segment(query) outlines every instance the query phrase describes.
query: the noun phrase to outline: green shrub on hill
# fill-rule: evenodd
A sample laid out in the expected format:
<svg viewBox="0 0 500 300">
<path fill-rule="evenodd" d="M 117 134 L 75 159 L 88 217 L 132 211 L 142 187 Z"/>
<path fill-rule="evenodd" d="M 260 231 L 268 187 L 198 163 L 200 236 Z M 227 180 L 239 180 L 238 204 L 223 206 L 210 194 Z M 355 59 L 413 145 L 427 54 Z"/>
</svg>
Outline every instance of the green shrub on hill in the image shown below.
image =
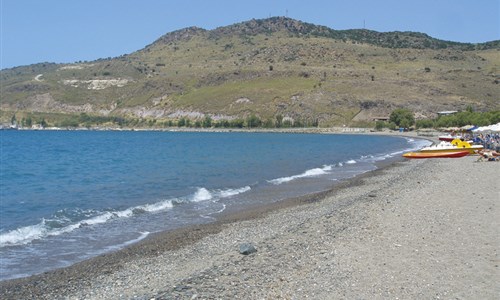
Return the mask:
<svg viewBox="0 0 500 300">
<path fill-rule="evenodd" d="M 399 108 L 401 109 L 397 109 L 392 112 L 389 118 L 389 122 L 393 123 L 397 126 L 401 128 L 408 128 L 414 125 L 415 121 L 413 114 L 413 112 L 409 111 L 411 110 Z"/>
<path fill-rule="evenodd" d="M 495 124 L 500 122 L 500 111 L 479 112 L 475 112 L 471 109 L 451 115 L 441 116 L 434 119 L 424 119 L 416 121 L 416 129 L 425 128 L 439 128 L 458 127 L 462 127 L 467 125 L 484 126 Z"/>
</svg>

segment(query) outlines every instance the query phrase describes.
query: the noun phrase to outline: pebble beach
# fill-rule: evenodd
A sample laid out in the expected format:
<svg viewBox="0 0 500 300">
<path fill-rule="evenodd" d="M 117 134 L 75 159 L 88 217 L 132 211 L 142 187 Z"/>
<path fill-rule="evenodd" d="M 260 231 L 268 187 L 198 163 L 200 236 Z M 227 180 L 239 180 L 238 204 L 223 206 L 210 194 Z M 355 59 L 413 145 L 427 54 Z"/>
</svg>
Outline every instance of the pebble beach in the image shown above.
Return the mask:
<svg viewBox="0 0 500 300">
<path fill-rule="evenodd" d="M 331 190 L 264 206 L 240 213 L 224 215 L 217 222 L 158 234 L 123 250 L 101 256 L 61 269 L 30 277 L 0 282 L 0 299 L 496 299 L 500 298 L 500 235 L 497 230 L 500 226 L 500 162 L 476 162 L 477 156 L 454 159 L 409 160 L 397 162 L 333 186 Z M 257 251 L 246 255 L 239 253 L 241 244 L 250 244 Z"/>
</svg>

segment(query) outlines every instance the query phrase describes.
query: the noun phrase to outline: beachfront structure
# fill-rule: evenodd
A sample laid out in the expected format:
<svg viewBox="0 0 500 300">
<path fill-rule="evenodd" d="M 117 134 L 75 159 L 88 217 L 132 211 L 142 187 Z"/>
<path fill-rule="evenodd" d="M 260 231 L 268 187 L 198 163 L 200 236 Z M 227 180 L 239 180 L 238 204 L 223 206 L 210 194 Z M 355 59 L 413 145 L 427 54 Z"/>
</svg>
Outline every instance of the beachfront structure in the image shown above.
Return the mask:
<svg viewBox="0 0 500 300">
<path fill-rule="evenodd" d="M 440 111 L 442 112 L 437 112 L 438 116 L 439 116 L 451 115 L 456 113 L 459 111 Z"/>
</svg>

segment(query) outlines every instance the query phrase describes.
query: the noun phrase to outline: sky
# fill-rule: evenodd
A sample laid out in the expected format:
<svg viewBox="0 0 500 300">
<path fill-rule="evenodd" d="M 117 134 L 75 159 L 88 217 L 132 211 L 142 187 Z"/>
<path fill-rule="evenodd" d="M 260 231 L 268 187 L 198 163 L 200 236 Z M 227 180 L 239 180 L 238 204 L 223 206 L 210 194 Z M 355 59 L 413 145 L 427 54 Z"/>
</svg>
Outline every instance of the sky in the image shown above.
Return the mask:
<svg viewBox="0 0 500 300">
<path fill-rule="evenodd" d="M 306 22 L 338 29 L 357 29 L 364 28 L 381 32 L 396 31 L 413 31 L 425 33 L 435 38 L 452 41 L 478 43 L 500 39 L 500 0 L 247 0 L 243 1 L 233 0 L 0 0 L 0 41 L 0 69 L 45 62 L 70 63 L 81 61 L 90 61 L 100 58 L 114 57 L 140 50 L 166 33 L 187 27 L 195 26 L 210 30 L 215 28 L 253 19 L 261 19 L 273 16 L 285 16 Z"/>
</svg>

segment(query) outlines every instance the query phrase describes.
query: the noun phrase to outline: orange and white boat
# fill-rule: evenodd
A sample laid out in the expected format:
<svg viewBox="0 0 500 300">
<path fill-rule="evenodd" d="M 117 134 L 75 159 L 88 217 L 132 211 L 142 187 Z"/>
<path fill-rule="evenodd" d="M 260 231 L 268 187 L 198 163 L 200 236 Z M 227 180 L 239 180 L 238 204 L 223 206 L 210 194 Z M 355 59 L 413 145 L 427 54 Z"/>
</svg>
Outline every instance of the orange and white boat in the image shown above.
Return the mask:
<svg viewBox="0 0 500 300">
<path fill-rule="evenodd" d="M 462 141 L 458 139 L 454 139 L 451 143 L 442 141 L 438 144 L 427 147 L 422 148 L 419 152 L 428 153 L 453 152 L 467 151 L 471 154 L 475 154 L 475 151 L 482 150 L 484 147 L 481 145 L 472 145 L 466 141 Z"/>
</svg>

